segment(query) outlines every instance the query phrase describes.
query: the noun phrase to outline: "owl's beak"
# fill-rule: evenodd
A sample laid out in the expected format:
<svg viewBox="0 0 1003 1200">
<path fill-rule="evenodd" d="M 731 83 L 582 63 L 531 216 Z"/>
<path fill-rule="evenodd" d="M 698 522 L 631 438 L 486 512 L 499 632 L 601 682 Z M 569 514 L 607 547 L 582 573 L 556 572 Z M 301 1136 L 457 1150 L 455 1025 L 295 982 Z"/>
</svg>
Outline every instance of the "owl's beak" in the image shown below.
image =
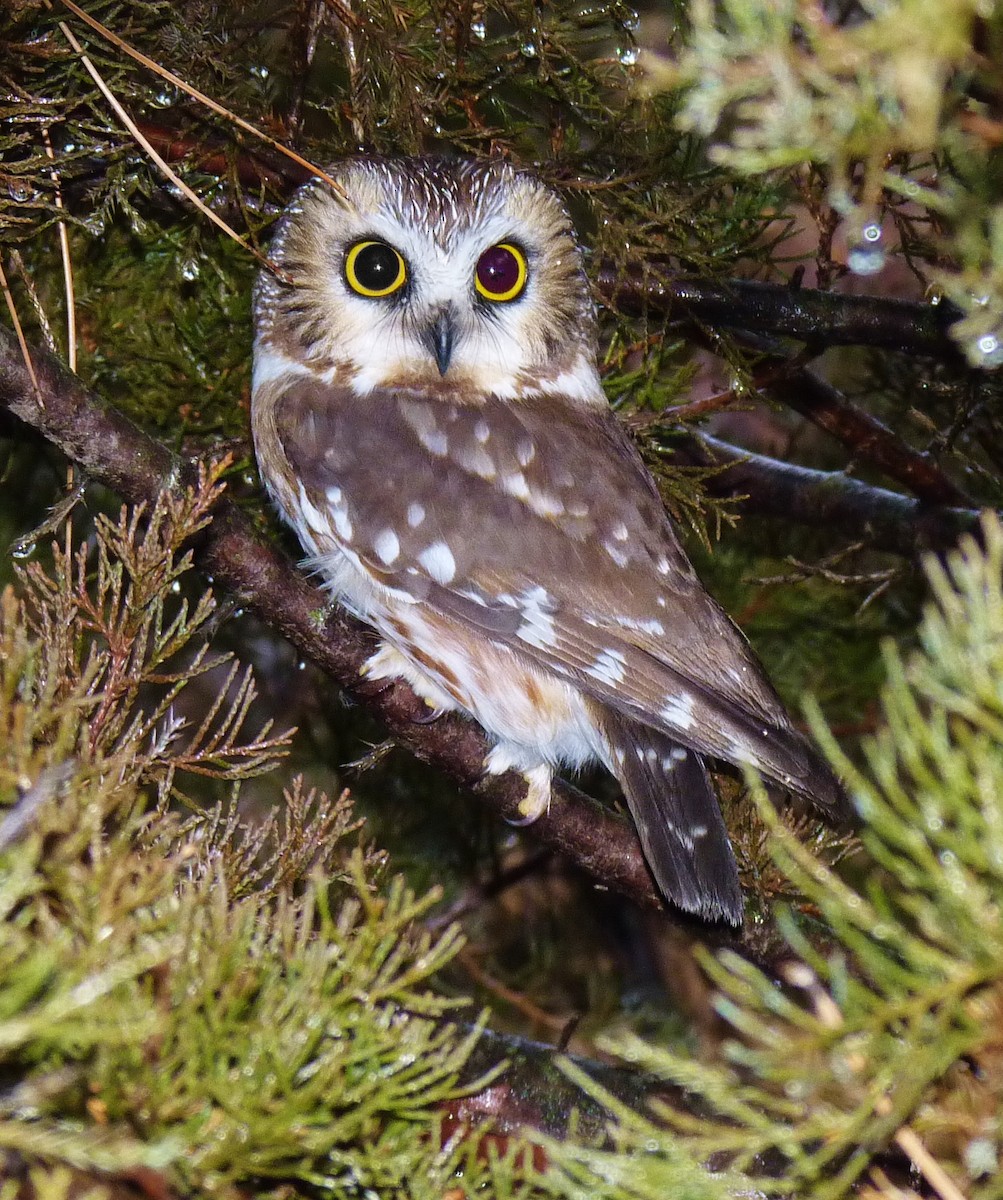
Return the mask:
<svg viewBox="0 0 1003 1200">
<path fill-rule="evenodd" d="M 438 314 L 427 327 L 425 333 L 425 340 L 435 358 L 440 375 L 445 376 L 451 359 L 454 337 L 453 313 L 449 308 Z"/>
</svg>

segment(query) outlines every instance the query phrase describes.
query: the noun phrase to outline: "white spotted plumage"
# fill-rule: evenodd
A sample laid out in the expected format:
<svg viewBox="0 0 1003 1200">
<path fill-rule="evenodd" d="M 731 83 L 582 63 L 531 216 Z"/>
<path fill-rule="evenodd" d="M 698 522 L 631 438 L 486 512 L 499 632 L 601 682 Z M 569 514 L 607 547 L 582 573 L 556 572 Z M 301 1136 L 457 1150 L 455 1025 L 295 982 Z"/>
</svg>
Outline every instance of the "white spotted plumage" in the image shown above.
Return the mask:
<svg viewBox="0 0 1003 1200">
<path fill-rule="evenodd" d="M 384 644 L 366 667 L 371 677 L 404 677 L 436 709 L 459 709 L 474 715 L 493 740 L 486 771 L 518 770 L 527 778 L 526 819 L 546 808 L 553 769 L 599 760 L 619 778 L 655 878 L 669 901 L 710 919 L 741 920 L 742 903 L 735 861 L 706 771 L 704 754 L 751 766 L 838 817 L 846 807 L 839 784 L 791 722 L 743 638 L 697 582 L 639 456 L 609 411 L 596 369 L 594 312 L 574 231 L 557 196 L 536 179 L 499 161 L 386 160 L 353 159 L 332 168 L 340 193 L 317 181 L 302 191 L 281 222 L 270 252 L 284 274 L 261 276 L 256 293 L 252 422 L 261 474 L 333 596 L 380 632 Z M 350 262 L 375 243 L 381 264 L 370 285 L 352 275 Z M 497 269 L 506 286 L 491 292 Z"/>
</svg>

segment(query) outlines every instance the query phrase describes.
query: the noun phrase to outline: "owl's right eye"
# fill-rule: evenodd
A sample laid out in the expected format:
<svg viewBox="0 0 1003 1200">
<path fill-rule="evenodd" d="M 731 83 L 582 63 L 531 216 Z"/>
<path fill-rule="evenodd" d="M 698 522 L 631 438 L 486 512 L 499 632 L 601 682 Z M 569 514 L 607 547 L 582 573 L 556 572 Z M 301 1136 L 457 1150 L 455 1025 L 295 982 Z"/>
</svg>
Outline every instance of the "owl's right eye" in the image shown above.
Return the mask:
<svg viewBox="0 0 1003 1200">
<path fill-rule="evenodd" d="M 345 277 L 349 287 L 359 295 L 369 298 L 380 298 L 388 296 L 399 290 L 407 282 L 407 269 L 403 258 L 393 247 L 384 242 L 373 240 L 363 240 L 352 246 L 346 256 L 344 265 Z"/>
</svg>

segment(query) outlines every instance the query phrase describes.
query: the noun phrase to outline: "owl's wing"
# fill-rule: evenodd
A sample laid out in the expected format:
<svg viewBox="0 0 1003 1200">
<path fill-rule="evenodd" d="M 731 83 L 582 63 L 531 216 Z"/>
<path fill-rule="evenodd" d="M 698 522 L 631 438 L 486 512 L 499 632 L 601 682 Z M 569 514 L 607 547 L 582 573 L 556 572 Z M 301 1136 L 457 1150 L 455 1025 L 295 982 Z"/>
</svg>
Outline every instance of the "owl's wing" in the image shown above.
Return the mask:
<svg viewBox="0 0 1003 1200">
<path fill-rule="evenodd" d="M 749 765 L 839 819 L 848 815 L 843 789 L 806 738 L 793 725 L 741 633 L 699 583 L 674 534 L 652 480 L 627 436 L 607 409 L 553 396 L 536 396 L 527 402 L 458 397 L 444 387 L 442 397 L 415 389 L 375 389 L 364 397 L 304 375 L 284 384 L 275 409 L 275 427 L 297 484 L 318 514 L 336 507 L 339 542 L 377 579 L 567 680 L 623 717 L 658 730 L 698 753 Z"/>
</svg>

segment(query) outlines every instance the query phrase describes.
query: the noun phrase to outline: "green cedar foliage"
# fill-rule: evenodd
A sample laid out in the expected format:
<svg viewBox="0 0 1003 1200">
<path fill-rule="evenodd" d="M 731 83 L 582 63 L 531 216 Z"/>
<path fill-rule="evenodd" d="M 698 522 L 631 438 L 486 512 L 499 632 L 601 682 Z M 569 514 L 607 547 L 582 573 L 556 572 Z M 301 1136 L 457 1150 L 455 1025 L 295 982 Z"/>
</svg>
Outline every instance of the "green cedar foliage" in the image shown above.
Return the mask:
<svg viewBox="0 0 1003 1200">
<path fill-rule="evenodd" d="M 181 545 L 205 523 L 219 487 L 215 470 L 180 501 L 165 496 L 153 510 L 98 520 L 93 543 L 74 546 L 67 530 L 54 547 L 51 568 L 32 563 L 0 598 L 0 1067 L 0 1148 L 46 1170 L 37 1182 L 58 1195 L 63 1168 L 110 1173 L 153 1167 L 176 1189 L 202 1195 L 270 1194 L 282 1181 L 335 1194 L 438 1196 L 462 1168 L 475 1187 L 485 1173 L 474 1160 L 478 1140 L 443 1142 L 440 1105 L 457 1095 L 457 1078 L 478 1033 L 451 1022 L 457 1004 L 434 993 L 429 982 L 459 945 L 455 926 L 434 939 L 420 924 L 436 894 L 417 897 L 360 842 L 349 804 L 292 786 L 281 818 L 248 828 L 230 801 L 184 818 L 168 807 L 186 773 L 202 772 L 233 783 L 272 767 L 288 738 L 247 727 L 253 680 L 204 645 L 216 601 L 206 590 L 191 605 L 182 592 L 191 559 Z M 216 672 L 219 701 L 199 721 L 182 717 L 187 696 L 209 672 Z"/>
<path fill-rule="evenodd" d="M 809 5 L 796 0 L 695 0 L 685 8 L 691 28 L 677 60 L 652 64 L 655 80 L 672 88 L 687 84 L 679 124 L 710 139 L 709 158 L 749 175 L 812 162 L 825 173 L 827 200 L 849 226 L 851 261 L 863 275 L 876 272 L 884 262 L 881 221 L 890 212 L 904 243 L 914 245 L 916 269 L 963 311 L 953 331 L 972 364 L 983 367 L 1003 364 L 1003 207 L 998 200 L 1000 164 L 995 74 L 1003 31 L 998 5 L 980 0 L 865 0 L 849 5 Z"/>
<path fill-rule="evenodd" d="M 718 1196 L 755 1193 L 829 1200 L 853 1195 L 853 1185 L 911 1165 L 930 1184 L 946 1179 L 969 1200 L 998 1197 L 1003 1166 L 1003 1024 L 1003 522 L 987 515 L 980 545 L 969 537 L 945 564 L 931 558 L 926 567 L 933 596 L 919 630 L 920 648 L 905 657 L 890 643 L 886 646 L 881 730 L 864 743 L 865 768 L 846 760 L 817 716 L 816 732 L 847 779 L 866 824 L 861 838 L 871 863 L 856 884 L 839 878 L 786 829 L 762 792 L 759 813 L 771 831 L 772 856 L 814 908 L 835 937 L 831 950 L 819 951 L 791 912 L 781 918 L 792 956 L 781 972 L 786 988 L 733 953 L 704 960 L 719 991 L 716 1008 L 732 1032 L 718 1067 L 629 1036 L 606 1040 L 606 1049 L 703 1100 L 701 1114 L 658 1104 L 654 1113 L 639 1114 L 611 1101 L 616 1143 L 630 1155 L 555 1146 L 551 1149 L 568 1179 L 567 1196 L 586 1166 L 609 1184 L 610 1197 L 660 1198 L 685 1146 L 688 1154 L 733 1173 L 683 1194 Z M 597 1092 L 580 1070 L 568 1070 L 588 1091 Z"/>
</svg>

